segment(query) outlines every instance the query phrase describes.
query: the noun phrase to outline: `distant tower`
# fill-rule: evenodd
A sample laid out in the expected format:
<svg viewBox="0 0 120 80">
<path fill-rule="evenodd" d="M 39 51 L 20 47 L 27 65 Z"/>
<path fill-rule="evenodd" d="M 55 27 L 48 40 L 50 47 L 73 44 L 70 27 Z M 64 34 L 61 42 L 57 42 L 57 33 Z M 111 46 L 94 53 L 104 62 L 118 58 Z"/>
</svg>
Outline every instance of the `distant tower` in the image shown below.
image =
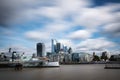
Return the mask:
<svg viewBox="0 0 120 80">
<path fill-rule="evenodd" d="M 51 52 L 54 53 L 55 53 L 54 42 L 53 38 L 51 41 L 52 41 L 51 46 Z"/>
<path fill-rule="evenodd" d="M 68 53 L 71 54 L 72 53 L 72 49 L 71 46 L 68 50 Z"/>
<path fill-rule="evenodd" d="M 43 43 L 37 43 L 37 56 L 40 57 L 45 57 L 46 56 L 45 49 L 45 44 Z"/>
<path fill-rule="evenodd" d="M 11 53 L 11 48 L 9 48 L 9 53 Z"/>
<path fill-rule="evenodd" d="M 55 44 L 54 45 L 54 52 L 57 53 L 57 48 Z"/>
<path fill-rule="evenodd" d="M 96 55 L 94 51 L 93 53 L 93 57 Z"/>
<path fill-rule="evenodd" d="M 61 45 L 62 44 L 58 43 L 56 45 L 56 52 L 59 53 L 61 49 Z"/>
<path fill-rule="evenodd" d="M 67 46 L 64 46 L 64 52 L 67 52 L 68 51 Z"/>
</svg>

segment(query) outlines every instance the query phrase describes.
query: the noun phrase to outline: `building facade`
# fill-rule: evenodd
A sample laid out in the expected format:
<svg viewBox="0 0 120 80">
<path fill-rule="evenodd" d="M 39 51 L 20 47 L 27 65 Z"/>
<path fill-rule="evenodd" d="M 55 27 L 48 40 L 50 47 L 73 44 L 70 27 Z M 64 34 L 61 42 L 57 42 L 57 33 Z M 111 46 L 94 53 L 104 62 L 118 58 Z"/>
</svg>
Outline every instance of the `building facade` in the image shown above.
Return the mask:
<svg viewBox="0 0 120 80">
<path fill-rule="evenodd" d="M 36 45 L 37 49 L 37 56 L 40 57 L 45 57 L 46 56 L 45 49 L 45 44 L 43 43 L 37 43 L 37 47 Z"/>
</svg>

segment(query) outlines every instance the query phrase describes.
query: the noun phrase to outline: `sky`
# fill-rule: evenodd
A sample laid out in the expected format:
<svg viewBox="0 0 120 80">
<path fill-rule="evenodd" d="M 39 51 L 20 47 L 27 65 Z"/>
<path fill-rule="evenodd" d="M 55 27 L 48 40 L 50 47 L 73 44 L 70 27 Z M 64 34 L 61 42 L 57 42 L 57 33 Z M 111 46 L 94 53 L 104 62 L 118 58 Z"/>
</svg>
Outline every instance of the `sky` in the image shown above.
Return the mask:
<svg viewBox="0 0 120 80">
<path fill-rule="evenodd" d="M 36 52 L 36 43 L 41 42 L 45 43 L 46 47 L 46 51 L 51 51 L 51 39 L 55 39 L 63 44 L 68 46 L 69 47 L 71 46 L 74 52 L 81 51 L 106 51 L 104 50 L 111 51 L 120 51 L 120 1 L 118 0 L 0 0 L 0 51 L 7 51 L 9 47 L 13 48 L 14 49 L 24 51 L 30 53 Z"/>
</svg>

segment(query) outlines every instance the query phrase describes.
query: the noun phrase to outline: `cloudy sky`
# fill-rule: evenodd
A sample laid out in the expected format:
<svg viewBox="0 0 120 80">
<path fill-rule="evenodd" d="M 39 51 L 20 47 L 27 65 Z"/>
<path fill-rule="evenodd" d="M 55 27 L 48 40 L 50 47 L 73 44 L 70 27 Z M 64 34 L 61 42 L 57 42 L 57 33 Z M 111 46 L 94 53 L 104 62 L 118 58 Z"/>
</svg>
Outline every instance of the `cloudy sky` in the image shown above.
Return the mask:
<svg viewBox="0 0 120 80">
<path fill-rule="evenodd" d="M 46 50 L 49 51 L 51 50 L 51 39 L 55 39 L 65 45 L 70 46 L 72 47 L 74 51 L 93 51 L 114 50 L 119 50 L 120 48 L 120 1 L 118 0 L 0 0 L 0 48 L 1 50 L 6 49 L 10 48 L 8 47 L 16 48 L 27 51 L 31 52 L 34 51 L 35 53 L 36 43 L 40 42 L 44 42 L 46 45 Z"/>
</svg>

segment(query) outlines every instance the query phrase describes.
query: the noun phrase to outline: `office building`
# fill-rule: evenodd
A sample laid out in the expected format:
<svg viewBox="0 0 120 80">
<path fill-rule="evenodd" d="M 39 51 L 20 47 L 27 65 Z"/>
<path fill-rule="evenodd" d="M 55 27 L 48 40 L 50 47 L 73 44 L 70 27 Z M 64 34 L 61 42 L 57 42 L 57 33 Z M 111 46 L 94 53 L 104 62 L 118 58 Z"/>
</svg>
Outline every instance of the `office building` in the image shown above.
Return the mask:
<svg viewBox="0 0 120 80">
<path fill-rule="evenodd" d="M 71 54 L 72 53 L 72 49 L 71 46 L 68 50 L 68 53 Z"/>
<path fill-rule="evenodd" d="M 45 44 L 43 43 L 37 43 L 37 56 L 40 57 L 45 57 L 46 56 L 45 49 Z"/>
<path fill-rule="evenodd" d="M 54 53 L 55 53 L 55 51 L 54 40 L 52 38 L 51 43 L 51 52 Z"/>
<path fill-rule="evenodd" d="M 61 49 L 61 45 L 62 44 L 58 43 L 56 45 L 56 53 L 59 53 Z"/>
<path fill-rule="evenodd" d="M 68 50 L 67 46 L 64 46 L 63 50 L 64 48 L 64 52 L 67 52 Z"/>
</svg>

